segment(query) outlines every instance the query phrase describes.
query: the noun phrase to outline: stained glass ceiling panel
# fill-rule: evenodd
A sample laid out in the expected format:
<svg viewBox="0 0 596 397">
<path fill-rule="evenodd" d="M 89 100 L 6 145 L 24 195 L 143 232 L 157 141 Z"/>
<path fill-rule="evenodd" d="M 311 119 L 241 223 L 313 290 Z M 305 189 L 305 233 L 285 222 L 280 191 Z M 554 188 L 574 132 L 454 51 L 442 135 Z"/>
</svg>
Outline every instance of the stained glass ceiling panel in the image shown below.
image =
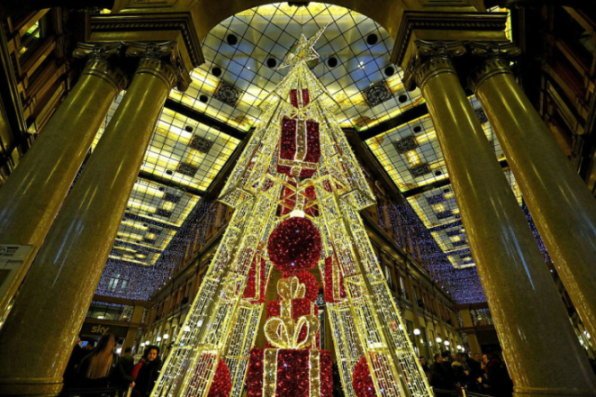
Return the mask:
<svg viewBox="0 0 596 397">
<path fill-rule="evenodd" d="M 428 229 L 439 246 L 447 255 L 449 259 L 456 268 L 470 267 L 475 265 L 471 257 L 465 228 L 462 224 L 460 214 L 451 185 L 447 185 L 428 190 L 407 198 L 414 211 Z M 510 169 L 505 169 L 504 174 L 512 189 L 517 201 L 521 206 L 522 200 L 521 193 Z"/>
<path fill-rule="evenodd" d="M 138 179 L 135 183 L 127 204 L 126 212 L 119 228 L 110 259 L 140 265 L 154 265 L 158 259 L 201 198 L 197 193 L 206 191 L 241 141 L 195 120 L 181 115 L 166 108 L 160 116 L 143 161 Z M 113 103 L 104 124 L 96 136 L 92 148 L 96 146 L 122 98 L 122 93 Z"/>
<path fill-rule="evenodd" d="M 382 166 L 404 195 L 418 216 L 429 230 L 440 248 L 444 251 L 455 268 L 471 267 L 475 265 L 472 260 L 465 230 L 461 223 L 459 210 L 450 183 L 447 169 L 430 115 L 426 115 L 367 140 L 367 144 Z M 482 124 L 483 130 L 499 161 L 505 160 L 503 151 L 477 99 L 473 95 L 469 100 Z M 505 169 L 504 173 L 519 203 L 521 204 L 521 194 L 510 170 Z"/>
<path fill-rule="evenodd" d="M 443 181 L 447 181 L 449 176 L 437 138 L 433 123 L 428 115 L 406 123 L 386 132 L 367 140 L 366 143 L 376 157 L 402 193 L 407 195 L 408 191 Z M 504 153 L 476 99 L 472 96 L 471 103 L 483 122 L 482 127 L 499 160 L 504 160 Z"/>
</svg>

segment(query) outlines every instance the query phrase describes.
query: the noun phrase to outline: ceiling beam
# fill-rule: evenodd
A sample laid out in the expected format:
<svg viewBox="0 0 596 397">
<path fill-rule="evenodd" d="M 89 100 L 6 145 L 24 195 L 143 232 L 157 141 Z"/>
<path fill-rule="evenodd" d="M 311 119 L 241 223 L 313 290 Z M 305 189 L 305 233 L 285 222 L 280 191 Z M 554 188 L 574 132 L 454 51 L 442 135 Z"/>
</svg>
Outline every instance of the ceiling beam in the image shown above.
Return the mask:
<svg viewBox="0 0 596 397">
<path fill-rule="evenodd" d="M 143 245 L 128 241 L 115 239 L 114 245 L 117 244 L 116 243 L 137 249 L 145 252 L 149 252 L 153 253 L 160 254 L 164 251 L 163 250 L 154 246 L 144 245 Z M 114 246 L 113 248 L 113 249 L 118 250 L 118 247 Z M 126 259 L 122 259 L 122 260 L 126 261 Z"/>
<path fill-rule="evenodd" d="M 157 219 L 142 215 L 130 213 L 126 211 L 123 217 L 124 218 L 149 224 L 159 227 L 174 230 L 180 229 L 177 226 L 163 222 Z"/>
<path fill-rule="evenodd" d="M 429 184 L 417 187 L 406 191 L 403 194 L 404 197 L 407 198 L 441 187 L 445 186 L 450 185 L 450 178 L 446 178 L 441 180 L 433 182 Z M 506 159 L 500 159 L 499 164 L 503 170 L 508 169 L 508 164 Z"/>
<path fill-rule="evenodd" d="M 404 111 L 395 117 L 380 123 L 358 134 L 361 138 L 364 141 L 389 131 L 392 129 L 414 120 L 428 114 L 427 104 L 422 103 Z"/>
<path fill-rule="evenodd" d="M 462 227 L 463 225 L 461 218 L 448 223 L 427 228 L 430 232 L 436 232 L 456 227 Z"/>
<path fill-rule="evenodd" d="M 225 123 L 181 103 L 168 98 L 165 103 L 165 107 L 178 113 L 208 126 L 216 129 L 230 136 L 242 141 L 247 134 Z"/>
<path fill-rule="evenodd" d="M 443 178 L 445 179 L 437 180 L 426 185 L 418 186 L 407 191 L 403 193 L 404 197 L 408 198 L 434 189 L 450 185 L 450 178 Z"/>
<path fill-rule="evenodd" d="M 176 182 L 151 173 L 146 171 L 139 171 L 139 178 L 162 185 L 180 190 L 191 195 L 198 196 L 202 197 L 206 195 L 206 191 L 192 187 L 180 184 Z"/>
<path fill-rule="evenodd" d="M 380 181 L 387 190 L 393 199 L 398 202 L 403 202 L 404 200 L 403 196 L 384 168 L 365 143 L 359 133 L 352 129 L 343 128 L 343 130 L 358 159 L 367 165 L 367 170 L 373 174 L 376 179 Z"/>
<path fill-rule="evenodd" d="M 229 175 L 234 167 L 252 135 L 254 128 L 251 128 L 244 136 L 240 142 L 211 183 L 206 192 L 205 199 L 216 199 L 219 195 Z"/>
</svg>

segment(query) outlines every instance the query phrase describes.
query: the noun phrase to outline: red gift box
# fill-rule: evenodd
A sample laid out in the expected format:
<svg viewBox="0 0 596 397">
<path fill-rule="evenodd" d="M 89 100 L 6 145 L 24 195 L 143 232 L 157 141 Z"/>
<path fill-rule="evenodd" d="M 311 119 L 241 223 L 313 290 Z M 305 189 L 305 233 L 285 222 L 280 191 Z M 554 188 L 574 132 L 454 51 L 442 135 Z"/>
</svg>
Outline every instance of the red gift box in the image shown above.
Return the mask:
<svg viewBox="0 0 596 397">
<path fill-rule="evenodd" d="M 277 171 L 294 177 L 307 178 L 312 176 L 316 171 L 320 156 L 319 123 L 313 120 L 306 120 L 294 117 L 283 116 L 281 123 L 281 133 L 279 147 L 279 155 L 277 167 Z M 306 107 L 310 102 L 309 90 L 305 89 L 292 89 L 289 94 L 291 105 L 298 109 Z"/>
<path fill-rule="evenodd" d="M 316 172 L 320 156 L 319 123 L 312 120 L 306 120 L 291 118 L 284 116 L 282 119 L 278 162 L 277 171 L 292 176 L 304 178 L 310 177 Z"/>
<path fill-rule="evenodd" d="M 311 314 L 316 316 L 318 313 L 318 308 L 315 303 L 310 300 L 306 298 L 301 299 L 292 299 L 292 318 L 296 320 L 303 316 Z M 281 312 L 280 305 L 280 301 L 267 301 L 267 318 L 275 317 L 280 316 Z M 299 339 L 302 340 L 306 337 L 306 329 L 302 329 L 299 335 Z M 317 332 L 316 337 L 316 343 L 319 348 L 320 346 L 320 341 L 319 332 Z M 268 342 L 266 346 L 270 346 Z"/>
<path fill-rule="evenodd" d="M 243 294 L 243 298 L 247 299 L 252 303 L 263 303 L 265 299 L 266 276 L 265 271 L 265 265 L 266 267 L 265 259 L 259 255 L 255 255 L 249 271 L 247 283 Z"/>
<path fill-rule="evenodd" d="M 309 92 L 308 89 L 304 89 L 300 90 L 302 95 L 298 95 L 298 90 L 296 89 L 291 89 L 290 92 L 290 101 L 293 106 L 297 108 L 299 108 L 307 106 L 310 102 Z"/>
<path fill-rule="evenodd" d="M 267 349 L 266 349 L 252 349 L 250 358 L 247 376 L 247 387 L 248 397 L 274 396 L 279 397 L 309 397 L 314 394 L 323 397 L 332 397 L 333 388 L 332 363 L 330 352 L 322 350 Z"/>
</svg>

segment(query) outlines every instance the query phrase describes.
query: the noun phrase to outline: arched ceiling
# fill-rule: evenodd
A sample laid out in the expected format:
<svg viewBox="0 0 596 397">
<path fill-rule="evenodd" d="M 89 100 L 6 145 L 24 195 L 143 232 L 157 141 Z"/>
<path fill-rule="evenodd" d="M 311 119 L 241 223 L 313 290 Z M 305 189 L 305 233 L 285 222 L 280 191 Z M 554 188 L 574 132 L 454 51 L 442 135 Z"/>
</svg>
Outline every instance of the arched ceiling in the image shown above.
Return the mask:
<svg viewBox="0 0 596 397">
<path fill-rule="evenodd" d="M 401 72 L 388 60 L 394 41 L 383 28 L 370 18 L 342 7 L 320 3 L 310 3 L 308 7 L 296 7 L 281 2 L 246 10 L 224 20 L 210 31 L 202 45 L 205 63 L 193 71 L 193 83 L 185 93 L 173 92 L 172 98 L 199 111 L 204 112 L 243 131 L 250 129 L 258 122 L 260 113 L 259 104 L 273 89 L 286 73 L 286 68 L 278 71 L 277 67 L 301 35 L 312 36 L 321 28 L 326 29 L 316 46 L 321 61 L 311 69 L 328 89 L 343 111 L 340 117 L 341 126 L 364 129 L 396 115 L 421 101 L 419 92 L 407 93 L 401 82 Z M 237 101 L 220 101 L 214 100 L 222 97 L 222 88 Z M 387 100 L 379 103 L 373 102 L 381 100 L 386 96 Z"/>
<path fill-rule="evenodd" d="M 214 187 L 222 169 L 260 121 L 260 105 L 288 70 L 276 68 L 302 34 L 310 36 L 325 26 L 325 31 L 315 47 L 321 60 L 311 68 L 339 105 L 340 111 L 336 116 L 344 128 L 354 131 L 365 151 L 370 152 L 407 201 L 434 239 L 434 243 L 452 265 L 447 275 L 435 274 L 438 282 L 448 286 L 457 284 L 457 280 L 475 280 L 474 292 L 479 288 L 466 236 L 434 129 L 419 91 L 406 92 L 401 81 L 402 71 L 388 60 L 394 43 L 386 30 L 373 20 L 354 11 L 339 6 L 310 2 L 308 6 L 297 7 L 284 3 L 270 4 L 242 11 L 220 22 L 210 30 L 202 44 L 205 63 L 192 71 L 192 85 L 183 93 L 173 90 L 162 114 L 133 191 L 108 264 L 108 271 L 126 280 L 127 289 L 108 288 L 109 278 L 102 279 L 101 291 L 126 297 L 133 279 L 143 277 L 142 267 L 151 267 L 156 288 L 167 278 L 169 269 L 160 256 L 178 232 L 193 209 Z M 485 119 L 483 125 L 487 138 L 491 141 L 517 196 L 521 200 L 516 184 L 507 168 L 502 151 Z M 474 301 L 478 297 L 465 297 L 458 291 L 456 298 L 462 302 Z M 484 117 L 477 100 L 470 98 L 480 117 Z M 146 292 L 136 298 L 147 298 Z"/>
</svg>

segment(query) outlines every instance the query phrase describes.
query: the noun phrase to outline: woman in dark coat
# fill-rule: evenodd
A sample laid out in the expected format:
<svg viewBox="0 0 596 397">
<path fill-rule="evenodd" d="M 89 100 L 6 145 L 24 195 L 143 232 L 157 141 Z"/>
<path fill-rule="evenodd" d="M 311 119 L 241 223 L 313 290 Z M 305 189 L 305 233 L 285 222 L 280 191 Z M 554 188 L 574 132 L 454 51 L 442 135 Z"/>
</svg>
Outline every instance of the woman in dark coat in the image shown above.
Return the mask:
<svg viewBox="0 0 596 397">
<path fill-rule="evenodd" d="M 125 373 L 119 362 L 119 356 L 113 352 L 116 345 L 116 340 L 114 334 L 108 334 L 102 336 L 94 350 L 82 359 L 78 367 L 78 373 L 80 381 L 80 386 L 85 389 L 93 389 L 98 390 L 114 387 L 118 387 L 124 382 L 129 383 L 133 381 L 132 377 Z"/>
<path fill-rule="evenodd" d="M 161 370 L 161 361 L 159 357 L 159 347 L 155 346 L 148 346 L 145 350 L 142 359 L 135 366 L 132 372 L 132 375 L 135 380 L 135 385 L 133 391 L 133 397 L 148 397 L 152 390 L 159 375 L 159 371 Z"/>
</svg>

